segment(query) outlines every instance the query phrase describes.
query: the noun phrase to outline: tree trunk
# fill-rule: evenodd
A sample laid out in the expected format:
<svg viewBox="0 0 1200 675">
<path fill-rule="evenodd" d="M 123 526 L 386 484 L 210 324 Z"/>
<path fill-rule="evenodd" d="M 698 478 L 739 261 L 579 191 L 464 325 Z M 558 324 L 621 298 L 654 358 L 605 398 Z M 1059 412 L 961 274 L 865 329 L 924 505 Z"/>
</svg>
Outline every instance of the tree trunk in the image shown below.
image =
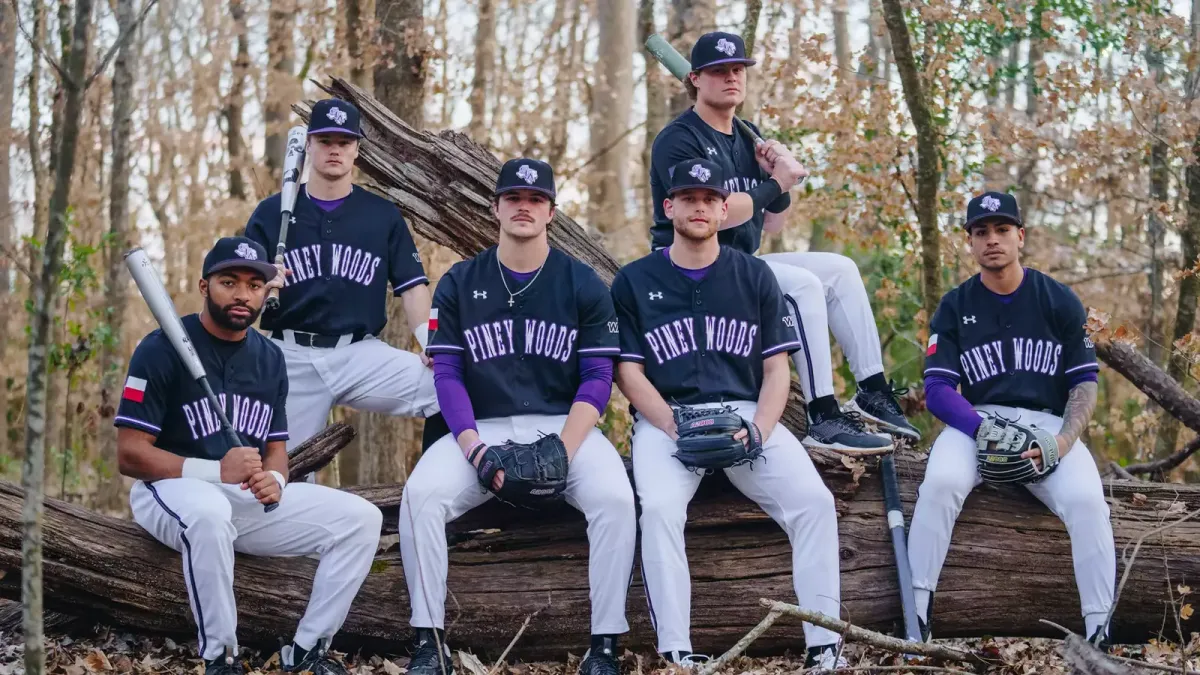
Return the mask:
<svg viewBox="0 0 1200 675">
<path fill-rule="evenodd" d="M 471 92 L 469 98 L 471 118 L 468 128 L 468 136 L 485 147 L 490 147 L 490 136 L 487 130 L 487 93 L 495 65 L 496 49 L 496 11 L 495 0 L 479 0 L 478 17 L 474 51 L 474 69 Z"/>
<path fill-rule="evenodd" d="M 12 122 L 15 98 L 16 30 L 16 14 L 11 4 L 3 4 L 0 8 L 0 250 L 9 251 L 12 244 L 14 227 L 10 187 L 10 150 L 15 144 Z M 11 286 L 9 278 L 10 264 L 7 253 L 0 253 L 0 318 L 0 363 L 7 363 L 9 318 L 16 309 L 10 305 Z M 6 376 L 0 378 L 0 456 L 7 457 L 16 456 L 9 449 L 9 429 L 8 425 L 9 389 Z"/>
<path fill-rule="evenodd" d="M 347 26 L 347 49 L 350 61 L 350 82 L 367 90 L 373 90 L 373 68 L 370 62 L 372 53 L 371 49 L 373 32 L 370 27 L 375 13 L 375 0 L 344 0 L 344 10 Z"/>
<path fill-rule="evenodd" d="M 853 81 L 855 72 L 851 64 L 851 58 L 850 41 L 848 27 L 848 3 L 844 0 L 835 0 L 831 6 L 834 30 L 836 76 L 839 86 L 844 86 Z"/>
<path fill-rule="evenodd" d="M 1042 16 L 1041 3 L 1035 3 L 1030 26 L 1029 47 L 1026 82 L 1026 113 L 1027 125 L 1035 129 L 1039 126 L 1040 94 L 1038 79 L 1044 66 L 1044 32 L 1041 27 Z M 1038 156 L 1037 139 L 1032 139 L 1032 146 L 1026 149 L 1030 157 L 1018 168 L 1018 178 L 1017 199 L 1023 221 L 1028 225 L 1033 223 L 1036 217 L 1037 205 L 1033 194 L 1038 178 Z"/>
<path fill-rule="evenodd" d="M 34 191 L 32 228 L 34 239 L 39 239 L 45 228 L 48 204 L 45 193 L 45 188 L 49 183 L 48 175 L 49 166 L 43 159 L 41 123 L 41 90 L 40 85 L 42 65 L 42 58 L 33 58 L 30 62 L 30 71 L 27 81 L 27 88 L 29 107 L 28 145 L 32 171 L 32 179 Z M 37 44 L 46 45 L 46 23 L 44 3 L 35 1 L 32 5 L 32 29 L 33 39 Z M 35 269 L 37 262 L 36 251 L 30 248 L 28 258 L 30 271 Z"/>
<path fill-rule="evenodd" d="M 917 215 L 920 226 L 922 249 L 923 287 L 923 307 L 927 321 L 932 317 L 941 298 L 940 234 L 937 226 L 938 186 L 940 179 L 939 155 L 937 134 L 926 97 L 925 88 L 912 51 L 910 37 L 900 0 L 882 0 L 883 13 L 890 33 L 894 59 L 900 74 L 906 101 L 917 135 Z"/>
<path fill-rule="evenodd" d="M 646 116 L 641 158 L 642 162 L 642 176 L 648 176 L 651 169 L 651 152 L 654 139 L 668 121 L 667 94 L 664 70 L 649 50 L 644 46 L 647 39 L 657 31 L 655 23 L 655 0 L 640 0 L 638 11 L 638 28 L 640 52 L 643 56 L 645 75 Z M 649 228 L 653 223 L 653 203 L 648 180 L 640 180 L 636 183 L 642 196 L 641 205 L 644 227 Z"/>
<path fill-rule="evenodd" d="M 695 42 L 702 34 L 716 29 L 716 0 L 671 0 L 671 11 L 666 38 L 680 53 L 688 57 Z M 672 118 L 685 111 L 693 103 L 682 88 L 677 88 L 675 94 L 670 97 L 669 111 Z"/>
<path fill-rule="evenodd" d="M 413 128 L 420 129 L 424 126 L 424 87 L 426 75 L 424 64 L 427 42 L 425 36 L 422 0 L 376 0 L 376 18 L 378 22 L 383 53 L 374 73 L 376 97 Z"/>
<path fill-rule="evenodd" d="M 230 197 L 237 200 L 244 200 L 248 198 L 245 181 L 242 172 L 244 160 L 244 142 L 242 136 L 242 121 L 245 95 L 244 88 L 250 63 L 248 39 L 244 0 L 229 0 L 229 11 L 234 23 L 236 35 L 236 52 L 232 68 L 232 80 L 229 99 L 225 112 L 227 127 L 227 149 L 229 157 L 229 187 Z"/>
<path fill-rule="evenodd" d="M 49 205 L 49 218 L 40 275 L 34 284 L 26 389 L 25 432 L 25 454 L 22 477 L 25 498 L 21 518 L 22 588 L 25 673 L 39 675 L 44 672 L 45 656 L 42 619 L 43 599 L 42 533 L 47 417 L 46 383 L 51 337 L 51 316 L 67 232 L 73 171 L 85 93 L 82 87 L 88 58 L 92 9 L 92 0 L 76 0 L 69 59 L 63 61 L 68 77 L 63 83 L 66 94 L 58 137 L 50 140 L 58 150 L 54 174 L 54 186 Z"/>
<path fill-rule="evenodd" d="M 295 78 L 295 51 L 294 32 L 296 17 L 296 0 L 270 0 L 268 15 L 268 34 L 267 38 L 269 67 L 267 80 L 266 99 L 263 106 L 266 131 L 265 152 L 265 162 L 271 173 L 269 184 L 276 185 L 281 181 L 287 131 L 290 126 L 288 110 L 291 103 L 301 97 Z"/>
<path fill-rule="evenodd" d="M 747 57 L 755 58 L 754 49 L 756 45 L 756 38 L 762 10 L 762 0 L 747 0 L 745 22 L 741 34 L 744 40 Z M 758 102 L 764 89 L 769 84 L 751 78 L 747 83 L 746 96 L 734 113 L 739 117 L 743 117 L 747 109 L 753 111 L 755 115 L 760 107 Z M 768 69 L 770 53 L 757 57 L 759 66 L 766 70 Z"/>
<path fill-rule="evenodd" d="M 110 185 L 109 240 L 107 249 L 104 294 L 108 299 L 107 320 L 111 337 L 102 342 L 98 367 L 101 375 L 99 419 L 98 426 L 102 431 L 98 436 L 102 469 L 96 500 L 99 508 L 110 511 L 121 508 L 124 500 L 124 481 L 118 470 L 116 442 L 116 434 L 111 431 L 111 424 L 119 397 L 123 361 L 117 351 L 123 330 L 128 295 L 123 254 L 132 245 L 128 235 L 129 220 L 129 178 L 132 149 L 130 145 L 134 99 L 135 62 L 139 52 L 137 39 L 131 35 L 119 49 L 114 65 L 113 89 L 112 158 L 112 176 Z M 134 0 L 117 0 L 118 35 L 133 29 L 135 14 Z"/>
<path fill-rule="evenodd" d="M 589 637 L 588 546 L 584 517 L 568 506 L 533 513 L 492 502 L 449 524 L 449 620 L 457 644 L 489 661 L 501 652 L 528 616 L 535 615 L 510 656 L 521 659 L 560 660 L 567 651 L 578 654 Z M 957 522 L 937 595 L 938 635 L 948 638 L 974 636 L 1058 636 L 1043 618 L 1083 632 L 1069 539 L 1061 521 L 1024 490 L 981 487 L 973 492 Z M 122 630 L 163 632 L 189 638 L 195 635 L 180 567 L 180 554 L 156 542 L 133 524 L 50 499 L 46 519 L 48 571 L 55 588 L 47 609 L 75 613 Z M 759 597 L 794 601 L 791 546 L 785 533 L 754 503 L 739 495 L 720 474 L 705 480 L 688 513 L 687 538 L 692 580 L 692 637 L 696 651 L 719 654 L 763 618 Z M 862 627 L 890 632 L 900 620 L 899 594 L 876 461 L 856 484 L 835 454 L 818 451 L 811 454 L 835 497 L 839 523 L 843 617 Z M 1110 633 L 1116 641 L 1143 642 L 1156 635 L 1174 611 L 1165 600 L 1167 584 L 1200 576 L 1200 522 L 1188 521 L 1146 539 L 1132 565 Z M 265 558 L 237 554 L 234 580 L 242 645 L 275 647 L 274 639 L 293 630 L 307 602 L 316 561 L 305 558 Z M 393 548 L 379 555 L 335 641 L 338 649 L 402 650 L 412 630 L 396 618 L 410 611 L 399 555 Z M 1148 532 L 1200 506 L 1200 486 L 1111 481 L 1105 484 L 1118 551 Z M 21 495 L 16 486 L 0 482 L 0 569 L 7 572 L 0 584 L 0 594 L 13 597 L 18 576 L 16 523 Z M 652 654 L 655 644 L 639 568 L 635 566 L 627 606 L 631 630 L 621 645 L 640 654 Z M 401 485 L 379 485 L 349 490 L 377 504 L 385 515 L 383 534 L 396 533 Z M 799 623 L 789 620 L 758 639 L 752 652 L 771 655 L 802 649 Z M 896 457 L 904 509 L 910 517 L 924 463 L 922 455 L 902 453 Z M 1009 576 L 1012 570 L 1058 570 L 1037 575 L 1034 583 L 999 585 L 979 581 Z M 1200 617 L 1182 621 L 1184 632 L 1196 631 Z"/>
<path fill-rule="evenodd" d="M 587 223 L 590 228 L 605 233 L 620 258 L 631 248 L 631 244 L 643 242 L 630 228 L 641 231 L 641 224 L 628 218 L 626 211 L 626 191 L 628 187 L 628 130 L 633 88 L 632 63 L 636 30 L 633 0 L 607 0 L 596 5 L 599 28 L 598 56 L 593 77 L 590 128 L 590 149 L 592 162 L 587 171 L 588 195 Z"/>
</svg>

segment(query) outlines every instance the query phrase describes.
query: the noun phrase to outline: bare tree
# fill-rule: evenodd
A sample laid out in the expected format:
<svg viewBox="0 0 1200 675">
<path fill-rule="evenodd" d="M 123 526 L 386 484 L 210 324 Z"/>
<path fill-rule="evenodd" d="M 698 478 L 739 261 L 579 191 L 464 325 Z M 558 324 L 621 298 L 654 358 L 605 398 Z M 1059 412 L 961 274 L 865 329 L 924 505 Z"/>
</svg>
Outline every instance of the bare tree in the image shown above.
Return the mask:
<svg viewBox="0 0 1200 675">
<path fill-rule="evenodd" d="M 599 25 L 599 50 L 593 88 L 590 128 L 590 146 L 592 163 L 589 170 L 588 226 L 611 235 L 630 226 L 630 222 L 626 215 L 626 190 L 628 186 L 628 134 L 630 103 L 633 97 L 632 64 L 635 30 L 634 0 L 609 0 L 595 4 Z M 627 244 L 633 238 L 623 238 Z M 613 243 L 622 238 L 612 238 Z"/>
<path fill-rule="evenodd" d="M 264 103 L 264 122 L 266 127 L 265 160 L 271 172 L 271 184 L 275 186 L 280 181 L 291 104 L 299 91 L 295 80 L 295 44 L 296 0 L 270 0 L 268 15 L 268 83 L 266 93 L 267 99 Z"/>
<path fill-rule="evenodd" d="M 242 133 L 246 78 L 250 63 L 246 13 L 243 0 L 229 0 L 230 16 L 233 20 L 236 37 L 236 51 L 232 69 L 232 78 L 228 102 L 224 111 L 226 122 L 227 149 L 229 157 L 229 192 L 232 199 L 243 200 L 247 199 L 246 185 L 242 170 L 245 149 Z"/>
<path fill-rule="evenodd" d="M 716 28 L 716 0 L 671 0 L 671 14 L 666 39 L 685 56 L 689 55 L 692 47 L 699 36 Z M 670 99 L 670 116 L 679 115 L 690 106 L 691 102 L 686 92 L 678 88 L 676 93 Z"/>
<path fill-rule="evenodd" d="M 1026 95 L 1026 120 L 1031 129 L 1039 126 L 1040 95 L 1041 88 L 1038 80 L 1045 66 L 1044 52 L 1046 35 L 1041 26 L 1042 12 L 1039 5 L 1035 3 L 1030 26 L 1027 70 L 1025 83 Z M 1031 224 L 1037 216 L 1037 206 L 1034 195 L 1038 179 L 1038 153 L 1036 145 L 1028 149 L 1029 157 L 1018 167 L 1017 186 L 1017 198 L 1023 221 Z"/>
<path fill-rule="evenodd" d="M 836 77 L 839 85 L 845 86 L 848 82 L 852 82 L 855 72 L 851 64 L 850 41 L 848 27 L 848 5 L 847 0 L 834 0 L 831 6 L 834 30 Z"/>
<path fill-rule="evenodd" d="M 471 92 L 469 98 L 471 118 L 468 128 L 468 134 L 474 141 L 489 147 L 486 116 L 487 91 L 495 64 L 496 40 L 496 13 L 495 0 L 479 0 L 478 17 L 475 41 L 474 68 Z"/>
<path fill-rule="evenodd" d="M 115 413 L 122 364 L 117 341 L 123 332 L 128 293 L 124 281 L 123 251 L 129 248 L 128 226 L 129 222 L 129 176 L 130 170 L 132 117 L 134 98 L 135 67 L 139 42 L 135 39 L 128 39 L 121 46 L 115 61 L 113 78 L 112 162 L 109 207 L 109 237 L 106 262 L 105 293 L 108 299 L 107 318 L 111 336 L 101 345 L 99 364 L 101 378 L 100 427 L 107 430 Z M 124 484 L 117 467 L 116 434 L 102 432 L 99 436 L 100 458 L 104 469 L 112 474 L 101 480 L 98 487 L 97 502 L 103 509 L 117 509 L 124 493 Z M 117 0 L 117 17 L 120 34 L 133 30 L 134 0 Z"/>
<path fill-rule="evenodd" d="M 0 363 L 6 363 L 8 343 L 7 317 L 11 316 L 10 297 L 10 269 L 9 256 L 11 252 L 12 234 L 15 228 L 14 213 L 10 197 L 10 149 L 14 140 L 12 128 L 13 108 L 15 103 L 16 15 L 13 6 L 8 3 L 0 3 L 0 318 L 0 352 Z M 15 456 L 9 452 L 7 415 L 9 403 L 9 393 L 6 378 L 0 378 L 0 456 Z"/>
<path fill-rule="evenodd" d="M 373 70 L 369 61 L 371 37 L 373 32 L 370 28 L 375 11 L 375 0 L 342 0 L 347 27 L 346 42 L 347 50 L 350 60 L 350 79 L 357 86 L 369 91 L 373 89 Z"/>
<path fill-rule="evenodd" d="M 653 141 L 668 120 L 667 95 L 664 70 L 650 51 L 644 46 L 647 39 L 656 32 L 655 21 L 655 0 L 640 0 L 638 12 L 638 32 L 645 73 L 646 119 L 644 126 L 644 140 L 641 158 L 642 164 L 642 176 L 649 176 Z M 640 180 L 636 183 L 642 195 L 640 210 L 644 215 L 646 227 L 652 224 L 653 214 L 648 180 Z"/>
</svg>

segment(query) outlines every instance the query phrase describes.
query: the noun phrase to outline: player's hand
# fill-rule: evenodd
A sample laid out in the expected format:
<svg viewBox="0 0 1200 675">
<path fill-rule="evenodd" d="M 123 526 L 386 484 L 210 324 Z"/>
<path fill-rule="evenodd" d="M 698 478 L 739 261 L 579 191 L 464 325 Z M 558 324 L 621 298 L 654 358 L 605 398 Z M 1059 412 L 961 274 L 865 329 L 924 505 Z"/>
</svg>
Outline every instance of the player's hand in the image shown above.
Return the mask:
<svg viewBox="0 0 1200 675">
<path fill-rule="evenodd" d="M 432 359 L 423 351 L 418 355 L 423 365 L 428 368 L 432 368 L 433 364 Z"/>
<path fill-rule="evenodd" d="M 274 278 L 264 284 L 264 287 L 267 291 L 269 293 L 271 289 L 282 289 L 284 285 L 284 278 L 291 275 L 292 271 L 277 263 L 275 266 L 278 272 Z"/>
<path fill-rule="evenodd" d="M 774 140 L 767 140 L 755 147 L 755 158 L 760 168 L 766 173 L 771 174 L 774 170 L 775 160 L 775 156 L 778 151 L 776 148 L 783 148 L 782 144 Z"/>
<path fill-rule="evenodd" d="M 745 429 L 743 429 L 734 434 L 733 438 L 742 442 L 744 446 L 748 447 L 748 431 Z"/>
<path fill-rule="evenodd" d="M 230 449 L 220 461 L 221 479 L 223 483 L 237 484 L 244 483 L 256 474 L 262 471 L 262 461 L 259 449 L 250 447 L 240 446 Z"/>
<path fill-rule="evenodd" d="M 1028 458 L 1032 459 L 1037 469 L 1040 471 L 1043 466 L 1041 449 L 1037 447 L 1032 447 L 1021 455 L 1022 458 Z"/>
<path fill-rule="evenodd" d="M 770 174 L 780 185 L 784 192 L 788 191 L 802 179 L 808 176 L 808 170 L 785 150 L 783 154 L 778 155 Z"/>
<path fill-rule="evenodd" d="M 505 474 L 504 470 L 499 470 L 493 478 L 492 485 L 493 490 L 500 490 L 503 484 Z M 482 451 L 478 453 L 473 463 L 473 465 L 477 470 L 486 452 L 486 446 Z"/>
<path fill-rule="evenodd" d="M 265 471 L 259 471 L 252 476 L 247 482 L 243 484 L 243 489 L 250 489 L 258 501 L 264 505 L 274 503 L 280 501 L 281 490 L 277 480 L 272 473 Z"/>
</svg>

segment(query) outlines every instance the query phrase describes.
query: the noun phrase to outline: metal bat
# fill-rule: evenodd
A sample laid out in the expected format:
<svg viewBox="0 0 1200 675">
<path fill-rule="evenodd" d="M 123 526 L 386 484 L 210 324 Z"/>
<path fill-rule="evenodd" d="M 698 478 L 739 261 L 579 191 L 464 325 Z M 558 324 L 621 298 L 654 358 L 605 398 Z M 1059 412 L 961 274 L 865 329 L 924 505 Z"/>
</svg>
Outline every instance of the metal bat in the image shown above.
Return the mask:
<svg viewBox="0 0 1200 675">
<path fill-rule="evenodd" d="M 906 540 L 905 519 L 900 498 L 899 483 L 893 455 L 889 454 L 881 459 L 881 470 L 887 519 L 892 538 L 893 547 L 897 568 L 905 634 L 908 641 L 921 642 L 922 638 L 918 618 Z"/>
<path fill-rule="evenodd" d="M 691 63 L 683 56 L 668 42 L 658 34 L 653 34 L 645 41 L 645 46 L 663 66 L 667 68 L 676 78 L 682 82 L 686 81 L 688 75 L 692 70 Z M 753 139 L 756 147 L 765 141 L 742 120 L 735 116 L 734 121 L 744 133 Z"/>
<path fill-rule="evenodd" d="M 281 220 L 280 233 L 275 252 L 275 264 L 283 266 L 289 228 L 299 187 L 299 181 L 304 168 L 307 131 L 305 127 L 297 125 L 289 129 L 283 167 L 283 174 L 281 193 Z M 265 310 L 273 311 L 279 308 L 278 289 L 272 289 L 266 301 Z"/>
<path fill-rule="evenodd" d="M 168 294 L 145 251 L 140 247 L 135 247 L 123 255 L 126 265 L 142 296 L 157 322 L 192 376 L 201 387 L 210 407 L 218 416 L 222 431 L 230 447 L 245 446 L 234 429 L 217 397 L 210 387 L 205 370 Z M 278 507 L 278 501 L 264 507 L 268 513 Z"/>
</svg>

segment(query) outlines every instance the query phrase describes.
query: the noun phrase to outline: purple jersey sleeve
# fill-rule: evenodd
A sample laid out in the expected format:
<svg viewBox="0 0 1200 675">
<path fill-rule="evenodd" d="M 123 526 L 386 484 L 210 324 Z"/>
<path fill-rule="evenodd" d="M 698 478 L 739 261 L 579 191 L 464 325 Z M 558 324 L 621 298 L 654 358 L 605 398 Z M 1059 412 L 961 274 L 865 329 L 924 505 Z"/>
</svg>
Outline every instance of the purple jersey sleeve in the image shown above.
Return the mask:
<svg viewBox="0 0 1200 675">
<path fill-rule="evenodd" d="M 464 431 L 468 429 L 477 430 L 473 408 L 466 389 L 463 373 L 463 357 L 457 353 L 438 353 L 433 356 L 435 389 L 442 414 L 455 440 Z"/>
<path fill-rule="evenodd" d="M 579 365 L 581 380 L 574 402 L 585 402 L 594 406 L 602 416 L 611 395 L 613 376 L 613 361 L 611 357 L 580 357 Z"/>
<path fill-rule="evenodd" d="M 926 375 L 924 383 L 927 407 L 934 416 L 948 425 L 973 438 L 983 418 L 957 390 L 957 382 L 948 376 L 939 374 Z"/>
</svg>

